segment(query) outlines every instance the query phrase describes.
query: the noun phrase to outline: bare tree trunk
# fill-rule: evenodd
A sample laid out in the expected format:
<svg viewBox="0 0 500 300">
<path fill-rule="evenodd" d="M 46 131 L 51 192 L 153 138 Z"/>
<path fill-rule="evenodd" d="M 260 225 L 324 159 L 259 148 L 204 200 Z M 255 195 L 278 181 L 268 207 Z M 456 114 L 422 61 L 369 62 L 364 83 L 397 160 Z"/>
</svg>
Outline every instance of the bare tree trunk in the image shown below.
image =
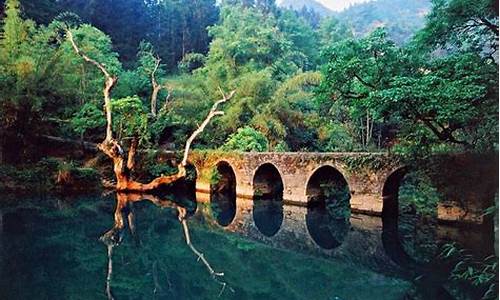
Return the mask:
<svg viewBox="0 0 500 300">
<path fill-rule="evenodd" d="M 87 55 L 80 51 L 74 40 L 73 36 L 70 30 L 67 30 L 67 36 L 75 52 L 80 56 L 86 61 L 94 65 L 102 72 L 105 77 L 105 85 L 103 89 L 104 100 L 105 106 L 104 104 L 105 110 L 107 123 L 106 130 L 106 141 L 112 140 L 112 123 L 111 106 L 111 102 L 110 93 L 119 78 L 111 75 L 110 74 L 103 65 L 87 56 Z"/>
<path fill-rule="evenodd" d="M 156 80 L 155 74 L 158 69 L 160 65 L 161 59 L 157 57 L 155 59 L 155 66 L 151 74 L 151 80 L 153 91 L 152 89 L 151 102 L 151 114 L 155 117 L 156 117 L 157 109 L 156 110 L 157 104 L 157 100 L 158 94 L 160 91 L 162 87 Z"/>
<path fill-rule="evenodd" d="M 188 155 L 191 144 L 196 137 L 204 130 L 206 126 L 214 116 L 221 115 L 225 112 L 217 110 L 219 105 L 227 101 L 234 96 L 235 90 L 231 91 L 227 97 L 219 86 L 219 90 L 221 93 L 223 98 L 214 103 L 207 117 L 202 123 L 193 133 L 188 139 L 186 143 L 185 148 L 183 159 L 181 165 L 186 166 L 187 162 Z"/>
<path fill-rule="evenodd" d="M 177 173 L 169 176 L 161 176 L 154 179 L 148 183 L 142 183 L 132 180 L 131 175 L 134 168 L 134 162 L 137 145 L 137 138 L 133 139 L 129 148 L 129 152 L 127 156 L 119 142 L 113 138 L 112 130 L 111 103 L 110 93 L 117 81 L 117 77 L 111 75 L 103 65 L 81 52 L 75 42 L 71 31 L 67 29 L 67 36 L 75 52 L 86 61 L 96 66 L 102 72 L 105 77 L 105 84 L 103 91 L 107 124 L 105 140 L 96 147 L 113 160 L 113 168 L 116 178 L 116 189 L 120 191 L 136 191 L 140 192 L 149 191 L 157 188 L 162 185 L 172 183 L 180 179 L 185 177 L 186 173 L 187 158 L 192 143 L 196 136 L 203 131 L 206 126 L 214 116 L 221 115 L 224 113 L 217 110 L 219 104 L 226 102 L 234 95 L 235 91 L 233 91 L 227 95 L 219 88 L 222 94 L 222 99 L 215 102 L 208 115 L 197 130 L 187 139 L 182 162 Z M 157 58 L 155 68 L 152 73 L 152 79 L 153 87 L 159 89 L 162 87 L 155 81 L 155 73 L 158 68 L 161 60 Z M 156 99 L 158 92 L 153 94 L 151 105 L 152 113 L 156 114 Z"/>
<path fill-rule="evenodd" d="M 361 133 L 360 131 L 361 142 L 362 148 L 365 148 L 365 136 L 363 120 L 362 118 L 359 120 L 361 124 L 360 123 L 360 128 L 359 126 Z"/>
<path fill-rule="evenodd" d="M 113 272 L 113 263 L 112 258 L 114 245 L 107 245 L 108 266 L 107 270 L 106 283 L 106 294 L 109 300 L 114 300 L 114 298 L 112 294 L 111 285 L 112 276 Z"/>
<path fill-rule="evenodd" d="M 370 135 L 371 130 L 370 129 L 370 115 L 368 110 L 367 109 L 366 116 L 366 146 L 368 146 L 370 141 L 371 136 Z"/>
</svg>

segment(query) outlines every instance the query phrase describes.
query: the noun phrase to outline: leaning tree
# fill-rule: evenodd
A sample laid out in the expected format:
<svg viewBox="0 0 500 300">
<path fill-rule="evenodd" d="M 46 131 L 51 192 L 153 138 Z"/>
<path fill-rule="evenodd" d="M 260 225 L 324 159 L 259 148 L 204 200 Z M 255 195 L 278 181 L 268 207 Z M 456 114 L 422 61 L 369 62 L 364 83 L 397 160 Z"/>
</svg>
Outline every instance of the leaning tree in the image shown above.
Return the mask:
<svg viewBox="0 0 500 300">
<path fill-rule="evenodd" d="M 127 154 L 118 139 L 114 138 L 113 133 L 111 93 L 112 89 L 117 85 L 118 77 L 110 73 L 104 64 L 90 57 L 81 50 L 75 41 L 72 31 L 66 27 L 66 36 L 75 52 L 88 63 L 94 65 L 104 76 L 104 86 L 102 90 L 104 99 L 104 104 L 106 119 L 106 134 L 105 139 L 96 147 L 113 160 L 113 168 L 116 178 L 116 190 L 121 191 L 146 192 L 156 189 L 162 185 L 172 183 L 186 176 L 186 168 L 188 156 L 191 146 L 196 137 L 202 132 L 209 123 L 213 117 L 225 114 L 218 109 L 220 105 L 232 98 L 235 93 L 234 90 L 227 94 L 219 87 L 222 98 L 214 103 L 205 119 L 187 140 L 184 150 L 183 158 L 178 167 L 178 173 L 168 176 L 162 175 L 147 183 L 143 183 L 136 181 L 132 178 L 132 173 L 135 167 L 135 156 L 138 144 L 138 138 L 133 138 L 130 142 Z M 157 96 L 160 89 L 166 87 L 159 84 L 155 77 L 155 73 L 159 65 L 159 59 L 156 59 L 154 68 L 150 75 L 153 87 L 151 103 L 152 112 L 156 112 L 156 108 Z M 152 114 L 156 117 L 155 113 Z"/>
</svg>

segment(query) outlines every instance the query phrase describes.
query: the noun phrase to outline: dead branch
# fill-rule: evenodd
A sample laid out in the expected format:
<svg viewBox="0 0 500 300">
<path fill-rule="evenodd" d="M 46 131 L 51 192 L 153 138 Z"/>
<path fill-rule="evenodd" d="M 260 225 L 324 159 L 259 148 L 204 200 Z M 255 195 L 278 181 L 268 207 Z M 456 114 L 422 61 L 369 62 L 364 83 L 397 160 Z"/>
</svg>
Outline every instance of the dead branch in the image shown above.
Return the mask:
<svg viewBox="0 0 500 300">
<path fill-rule="evenodd" d="M 105 104 L 105 109 L 107 122 L 106 133 L 106 141 L 112 140 L 112 123 L 111 106 L 111 102 L 110 93 L 116 83 L 118 79 L 116 76 L 112 76 L 106 69 L 104 65 L 89 57 L 79 49 L 74 40 L 72 32 L 68 29 L 66 32 L 67 37 L 71 44 L 75 52 L 86 61 L 94 65 L 104 74 L 105 78 L 105 85 L 103 89 L 104 100 Z"/>
<path fill-rule="evenodd" d="M 67 145 L 78 147 L 82 147 L 84 151 L 96 151 L 97 149 L 97 144 L 90 142 L 68 139 L 60 137 L 45 135 L 39 135 L 38 138 L 40 138 L 52 143 L 54 146 L 54 142 L 58 144 Z"/>
<path fill-rule="evenodd" d="M 158 94 L 162 88 L 162 87 L 156 80 L 155 74 L 158 69 L 160 65 L 161 59 L 158 57 L 154 57 L 155 63 L 155 65 L 151 73 L 151 81 L 153 89 L 152 91 L 151 100 L 151 114 L 155 117 L 156 117 L 156 113 L 157 99 Z"/>
<path fill-rule="evenodd" d="M 172 97 L 172 87 L 168 86 L 170 85 L 165 84 L 164 87 L 167 91 L 167 95 L 165 99 L 165 101 L 161 109 L 162 110 L 165 112 L 167 111 L 168 105 L 169 104 Z"/>
<path fill-rule="evenodd" d="M 117 77 L 111 75 L 107 70 L 104 65 L 91 58 L 80 50 L 74 40 L 72 32 L 69 29 L 66 31 L 68 39 L 77 55 L 81 56 L 85 61 L 94 65 L 102 72 L 105 77 L 105 85 L 103 90 L 107 123 L 105 140 L 97 146 L 100 150 L 113 160 L 113 168 L 116 178 L 116 189 L 120 191 L 134 191 L 143 192 L 155 189 L 162 185 L 169 184 L 185 177 L 186 173 L 185 167 L 187 163 L 188 154 L 192 143 L 199 133 L 200 134 L 213 117 L 219 115 L 224 115 L 223 111 L 217 110 L 219 104 L 226 102 L 234 95 L 235 91 L 232 91 L 228 96 L 219 88 L 223 98 L 214 103 L 207 117 L 197 129 L 187 140 L 183 159 L 176 174 L 168 176 L 161 176 L 148 183 L 142 183 L 132 180 L 131 174 L 135 165 L 134 161 L 137 145 L 137 139 L 133 140 L 129 148 L 127 158 L 122 147 L 118 141 L 113 138 L 112 129 L 112 113 L 110 93 L 117 81 Z M 155 58 L 155 66 L 151 74 L 153 89 L 151 101 L 151 113 L 156 117 L 156 105 L 158 93 L 162 87 L 156 80 L 155 75 L 160 65 L 160 58 Z M 171 93 L 169 89 L 169 98 Z"/>
<path fill-rule="evenodd" d="M 177 206 L 177 209 L 179 214 L 178 217 L 181 224 L 182 225 L 186 243 L 192 252 L 197 256 L 198 260 L 204 264 L 208 270 L 210 275 L 217 283 L 221 285 L 221 290 L 219 294 L 219 298 L 221 296 L 227 286 L 233 293 L 234 291 L 232 288 L 228 286 L 226 282 L 219 278 L 224 276 L 224 272 L 217 272 L 214 270 L 201 252 L 197 250 L 191 242 L 188 225 L 186 220 L 187 212 L 185 208 Z"/>
<path fill-rule="evenodd" d="M 231 99 L 234 95 L 236 91 L 234 90 L 227 95 L 223 92 L 221 88 L 219 87 L 221 93 L 223 98 L 219 100 L 214 103 L 206 118 L 196 130 L 191 135 L 186 142 L 183 159 L 180 166 L 186 166 L 189 152 L 191 145 L 194 140 L 205 128 L 213 117 L 219 115 L 223 115 L 225 112 L 217 110 L 219 105 Z"/>
<path fill-rule="evenodd" d="M 112 294 L 111 285 L 112 276 L 113 270 L 113 264 L 112 257 L 113 249 L 114 245 L 107 245 L 108 265 L 106 281 L 106 293 L 109 300 L 114 300 L 114 298 Z"/>
</svg>

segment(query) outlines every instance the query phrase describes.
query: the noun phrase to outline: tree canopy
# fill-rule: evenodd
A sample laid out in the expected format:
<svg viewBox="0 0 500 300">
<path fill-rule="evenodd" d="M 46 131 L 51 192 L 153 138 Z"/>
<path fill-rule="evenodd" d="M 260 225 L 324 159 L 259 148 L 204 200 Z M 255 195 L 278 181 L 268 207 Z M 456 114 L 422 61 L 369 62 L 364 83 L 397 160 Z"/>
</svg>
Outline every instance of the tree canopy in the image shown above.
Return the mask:
<svg viewBox="0 0 500 300">
<path fill-rule="evenodd" d="M 305 12 L 279 8 L 271 1 L 225 1 L 218 7 L 214 1 L 41 1 L 7 0 L 5 4 L 0 49 L 0 84 L 2 91 L 0 106 L 3 160 L 36 159 L 36 139 L 46 135 L 97 142 L 105 132 L 101 74 L 75 53 L 65 37 L 64 28 L 70 26 L 76 42 L 84 53 L 104 65 L 118 80 L 111 93 L 114 130 L 122 140 L 139 137 L 141 147 L 171 149 L 183 144 L 187 133 L 192 132 L 220 94 L 218 89 L 237 90 L 225 114 L 212 124 L 215 135 L 202 134 L 196 147 L 249 150 L 235 145 L 250 137 L 259 141 L 257 151 L 417 151 L 492 151 L 498 148 L 498 14 L 494 1 L 435 0 L 423 27 L 406 45 L 393 40 L 389 28 L 379 27 L 361 36 L 345 21 L 330 16 L 311 21 Z"/>
</svg>

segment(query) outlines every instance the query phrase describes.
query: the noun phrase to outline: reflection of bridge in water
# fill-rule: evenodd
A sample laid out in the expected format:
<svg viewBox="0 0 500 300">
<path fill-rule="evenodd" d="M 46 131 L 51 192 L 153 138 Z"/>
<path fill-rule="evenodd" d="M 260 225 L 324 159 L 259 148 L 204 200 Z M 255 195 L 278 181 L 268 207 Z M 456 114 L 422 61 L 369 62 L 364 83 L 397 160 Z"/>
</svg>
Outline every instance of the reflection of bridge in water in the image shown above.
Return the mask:
<svg viewBox="0 0 500 300">
<path fill-rule="evenodd" d="M 359 214 L 355 214 L 351 216 L 349 232 L 339 244 L 332 247 L 333 236 L 325 232 L 324 226 L 328 223 L 320 218 L 307 222 L 308 208 L 304 206 L 290 205 L 284 205 L 267 210 L 261 206 L 259 213 L 255 206 L 256 202 L 250 199 L 236 198 L 235 213 L 233 220 L 226 226 L 220 223 L 217 217 L 220 212 L 219 207 L 210 205 L 198 205 L 198 213 L 202 213 L 207 220 L 212 220 L 212 224 L 222 227 L 226 230 L 238 233 L 276 248 L 298 251 L 304 253 L 313 254 L 324 257 L 342 258 L 347 261 L 359 262 L 375 268 L 385 266 L 386 270 L 390 269 L 388 265 L 392 263 L 385 253 L 380 234 L 382 228 L 381 219 L 377 217 Z M 198 202 L 210 202 L 210 195 L 203 193 L 197 193 Z"/>
<path fill-rule="evenodd" d="M 198 202 L 210 202 L 211 211 L 205 213 L 214 217 L 214 222 L 231 231 L 237 231 L 251 237 L 283 248 L 308 250 L 328 256 L 343 256 L 363 258 L 374 263 L 388 263 L 387 254 L 400 263 L 407 259 L 399 241 L 398 228 L 398 193 L 401 182 L 408 170 L 394 157 L 379 153 L 227 153 L 194 152 L 191 161 L 197 172 L 196 190 Z M 482 210 L 469 199 L 461 202 L 462 206 L 446 199 L 438 204 L 437 211 L 438 220 L 460 224 L 483 224 Z M 470 236 L 458 227 L 442 227 L 440 231 L 443 238 L 449 239 L 460 238 L 471 243 L 480 243 L 481 236 L 474 233 Z M 212 178 L 215 169 L 218 178 Z"/>
</svg>

